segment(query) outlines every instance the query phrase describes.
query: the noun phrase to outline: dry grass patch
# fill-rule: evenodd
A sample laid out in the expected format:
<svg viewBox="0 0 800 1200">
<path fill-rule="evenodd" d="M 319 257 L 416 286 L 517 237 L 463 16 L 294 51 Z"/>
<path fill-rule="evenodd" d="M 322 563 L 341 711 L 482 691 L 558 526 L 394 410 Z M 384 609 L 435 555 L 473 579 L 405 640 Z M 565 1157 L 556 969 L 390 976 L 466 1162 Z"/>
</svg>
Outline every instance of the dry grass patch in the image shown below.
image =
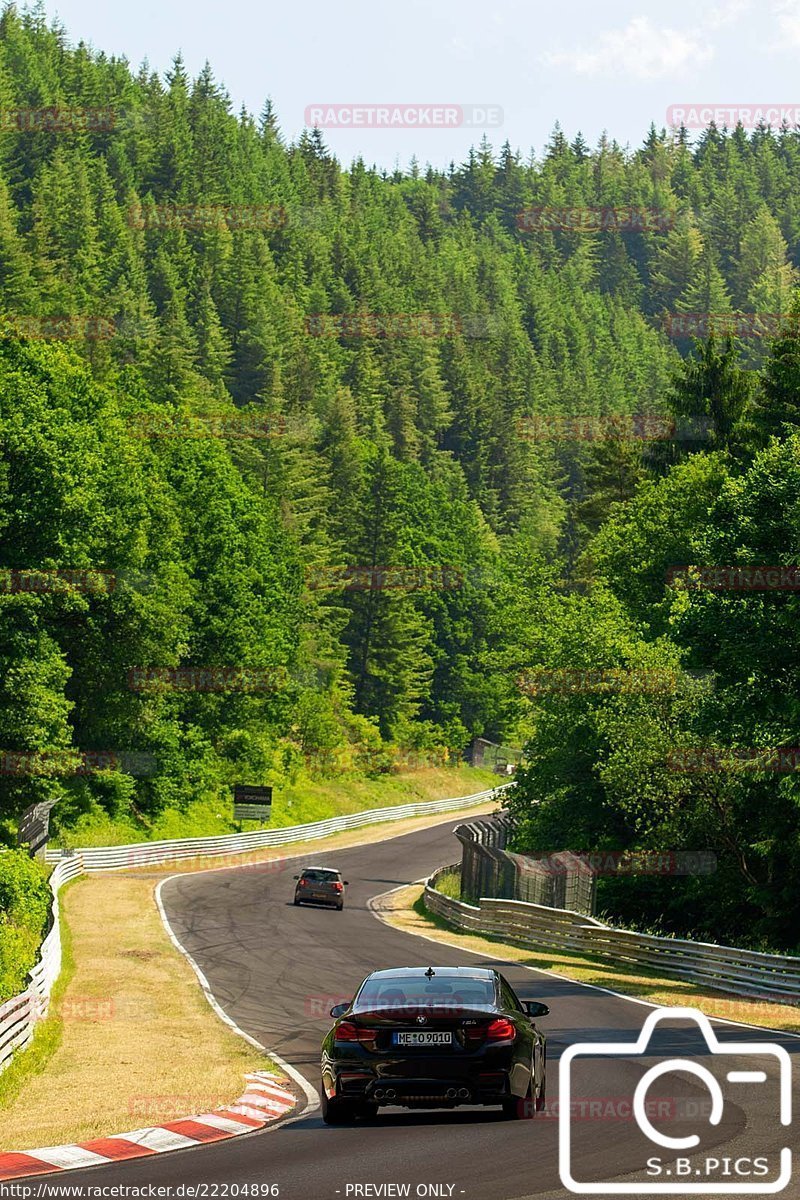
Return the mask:
<svg viewBox="0 0 800 1200">
<path fill-rule="evenodd" d="M 487 956 L 555 972 L 575 980 L 607 988 L 659 1005 L 686 1005 L 697 1008 L 711 1017 L 761 1026 L 783 1032 L 800 1032 L 800 1007 L 745 999 L 687 982 L 663 978 L 640 970 L 572 954 L 562 953 L 545 948 L 538 952 L 505 940 L 459 932 L 423 908 L 422 886 L 414 885 L 382 896 L 373 906 L 383 919 L 409 933 L 433 937 L 447 944 Z"/>
<path fill-rule="evenodd" d="M 176 952 L 166 934 L 154 902 L 152 881 L 119 875 L 82 877 L 66 892 L 61 906 L 69 930 L 75 967 L 63 995 L 54 1002 L 54 1020 L 60 1024 L 60 1039 L 43 1073 L 28 1078 L 3 1111 L 0 1150 L 9 1151 L 83 1141 L 205 1111 L 232 1102 L 243 1093 L 244 1073 L 272 1065 L 219 1021 L 207 1004 L 189 964 Z"/>
</svg>

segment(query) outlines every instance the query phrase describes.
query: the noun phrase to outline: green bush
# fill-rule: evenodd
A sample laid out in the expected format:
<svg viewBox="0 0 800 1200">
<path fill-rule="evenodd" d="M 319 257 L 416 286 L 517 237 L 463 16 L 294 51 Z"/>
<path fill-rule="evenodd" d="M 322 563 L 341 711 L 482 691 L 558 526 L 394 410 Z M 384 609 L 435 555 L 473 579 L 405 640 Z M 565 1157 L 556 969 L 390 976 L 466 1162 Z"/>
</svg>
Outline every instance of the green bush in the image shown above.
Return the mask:
<svg viewBox="0 0 800 1200">
<path fill-rule="evenodd" d="M 36 956 L 46 929 L 50 905 L 50 893 L 44 870 L 23 851 L 11 850 L 0 855 L 0 1003 L 24 990 L 26 976 L 36 961 Z"/>
</svg>

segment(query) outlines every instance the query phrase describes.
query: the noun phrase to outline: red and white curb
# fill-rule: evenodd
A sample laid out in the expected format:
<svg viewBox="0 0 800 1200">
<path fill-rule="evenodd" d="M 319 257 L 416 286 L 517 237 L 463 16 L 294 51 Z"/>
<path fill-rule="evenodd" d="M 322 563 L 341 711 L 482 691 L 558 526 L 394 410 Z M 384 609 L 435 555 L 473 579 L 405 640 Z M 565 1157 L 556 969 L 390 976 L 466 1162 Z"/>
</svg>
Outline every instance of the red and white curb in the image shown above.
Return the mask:
<svg viewBox="0 0 800 1200">
<path fill-rule="evenodd" d="M 44 1148 L 23 1152 L 0 1153 L 0 1181 L 101 1165 L 180 1149 L 184 1149 L 249 1133 L 279 1119 L 297 1105 L 297 1097 L 283 1086 L 278 1077 L 267 1072 L 257 1072 L 246 1076 L 247 1090 L 235 1103 L 212 1112 L 168 1122 L 162 1125 L 97 1139 L 85 1143 Z"/>
</svg>

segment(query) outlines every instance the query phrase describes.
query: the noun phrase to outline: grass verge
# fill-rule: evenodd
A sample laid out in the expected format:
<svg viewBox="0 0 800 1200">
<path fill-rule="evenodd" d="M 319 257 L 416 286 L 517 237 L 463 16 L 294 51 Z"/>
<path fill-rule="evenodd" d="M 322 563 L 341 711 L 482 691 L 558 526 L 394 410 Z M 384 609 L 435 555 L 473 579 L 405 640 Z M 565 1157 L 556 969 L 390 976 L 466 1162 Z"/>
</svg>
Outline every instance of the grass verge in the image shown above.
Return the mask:
<svg viewBox="0 0 800 1200">
<path fill-rule="evenodd" d="M 42 1027 L 40 1041 L 8 1068 L 21 1074 L 6 1093 L 2 1111 L 2 1151 L 84 1141 L 95 1137 L 132 1130 L 228 1104 L 242 1094 L 245 1072 L 270 1066 L 266 1059 L 227 1028 L 211 1011 L 187 962 L 177 954 L 167 936 L 154 903 L 152 881 L 120 876 L 82 877 L 62 896 L 62 924 L 70 946 L 71 966 L 54 997 L 52 1015 Z"/>
<path fill-rule="evenodd" d="M 434 767 L 373 778 L 344 776 L 320 779 L 314 779 L 301 773 L 296 781 L 276 788 L 269 828 L 281 828 L 375 808 L 442 799 L 486 790 L 506 781 L 496 773 L 463 765 L 451 767 Z M 93 811 L 67 830 L 62 830 L 53 844 L 64 847 L 110 846 L 149 841 L 223 835 L 241 830 L 247 832 L 261 828 L 257 822 L 233 823 L 230 802 L 226 807 L 219 799 L 193 803 L 185 812 L 170 808 L 148 823 L 109 818 L 107 814 Z"/>
<path fill-rule="evenodd" d="M 409 933 L 433 937 L 447 944 L 491 957 L 501 957 L 511 962 L 555 972 L 573 980 L 611 989 L 632 997 L 665 1006 L 686 1005 L 697 1008 L 709 1016 L 786 1032 L 800 1032 L 800 1008 L 728 995 L 696 984 L 664 978 L 633 966 L 628 967 L 595 958 L 560 952 L 545 948 L 536 951 L 504 939 L 461 932 L 425 909 L 421 885 L 413 885 L 379 898 L 374 907 L 383 920 Z"/>
<path fill-rule="evenodd" d="M 43 1070 L 61 1042 L 62 1023 L 58 1013 L 61 1001 L 74 974 L 75 965 L 72 935 L 66 924 L 62 920 L 61 927 L 62 965 L 60 974 L 52 990 L 48 1017 L 36 1025 L 32 1042 L 25 1050 L 15 1054 L 10 1064 L 0 1075 L 0 1111 L 5 1110 L 20 1093 L 30 1078 Z M 58 895 L 62 905 L 67 894 L 77 881 L 73 880 L 63 886 Z"/>
</svg>

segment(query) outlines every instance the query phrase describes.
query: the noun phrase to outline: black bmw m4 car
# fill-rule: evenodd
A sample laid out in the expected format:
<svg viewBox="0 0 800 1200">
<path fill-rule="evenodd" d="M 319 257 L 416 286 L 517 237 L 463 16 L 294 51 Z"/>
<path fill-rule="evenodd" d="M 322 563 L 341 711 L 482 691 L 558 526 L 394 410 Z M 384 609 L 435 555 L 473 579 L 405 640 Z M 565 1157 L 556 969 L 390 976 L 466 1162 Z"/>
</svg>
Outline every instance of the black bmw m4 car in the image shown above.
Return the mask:
<svg viewBox="0 0 800 1200">
<path fill-rule="evenodd" d="M 493 969 L 477 967 L 406 967 L 374 972 L 365 979 L 351 1004 L 338 1004 L 330 1011 L 336 1022 L 324 1040 L 322 1050 L 322 1116 L 327 1125 L 342 1124 L 374 1116 L 382 1105 L 414 1108 L 452 1108 L 459 1105 L 498 1105 L 509 1119 L 527 1119 L 544 1108 L 546 1083 L 546 1039 L 533 1022 L 550 1011 L 545 1004 L 520 1001 L 504 977 Z"/>
</svg>

